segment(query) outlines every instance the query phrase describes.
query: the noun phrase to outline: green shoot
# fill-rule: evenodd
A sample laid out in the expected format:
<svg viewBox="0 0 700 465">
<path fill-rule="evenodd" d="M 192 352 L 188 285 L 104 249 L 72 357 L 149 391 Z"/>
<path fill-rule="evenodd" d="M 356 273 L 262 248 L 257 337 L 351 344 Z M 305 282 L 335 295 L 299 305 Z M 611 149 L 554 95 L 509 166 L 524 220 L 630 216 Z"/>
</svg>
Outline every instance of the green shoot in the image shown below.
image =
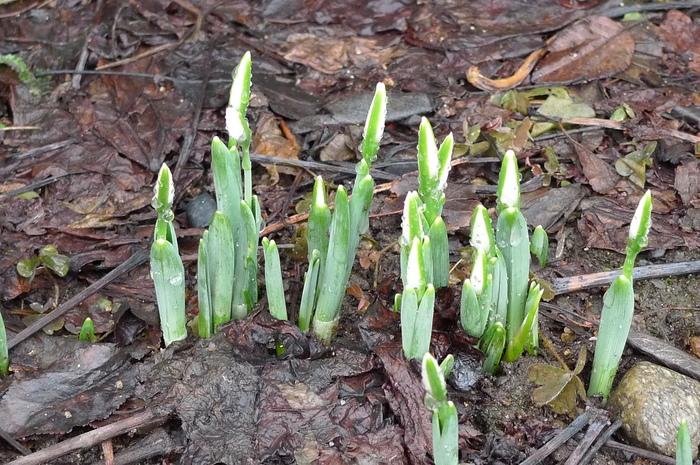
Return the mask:
<svg viewBox="0 0 700 465">
<path fill-rule="evenodd" d="M 373 102 L 369 110 L 364 130 L 364 137 L 361 149 L 363 157 L 356 166 L 356 176 L 351 199 L 342 186 L 336 193 L 334 213 L 332 215 L 326 202 L 324 181 L 319 177 L 314 185 L 313 202 L 311 208 L 308 225 L 309 269 L 306 276 L 300 311 L 299 325 L 302 330 L 307 331 L 311 321 L 314 334 L 325 343 L 330 343 L 338 325 L 340 309 L 355 258 L 357 248 L 362 234 L 366 232 L 369 226 L 369 211 L 374 189 L 374 182 L 370 174 L 370 165 L 375 160 L 384 128 L 387 101 L 384 85 L 380 83 L 377 86 Z"/>
<path fill-rule="evenodd" d="M 174 216 L 171 209 L 174 196 L 174 188 L 170 171 L 167 165 L 163 164 L 158 175 L 158 180 L 154 189 L 155 194 L 152 203 L 158 214 L 154 231 L 154 241 L 151 248 L 151 275 L 155 286 L 162 331 L 166 347 L 175 341 L 185 339 L 187 335 L 186 326 L 184 268 L 178 250 L 174 226 L 172 222 Z"/>
<path fill-rule="evenodd" d="M 313 193 L 313 199 L 309 214 L 307 233 L 308 255 L 309 263 L 311 266 L 314 251 L 318 251 L 319 263 L 319 276 L 323 276 L 324 273 L 329 241 L 328 235 L 331 223 L 332 215 L 329 207 L 326 202 L 325 186 L 322 177 L 317 177 L 314 184 Z"/>
<path fill-rule="evenodd" d="M 252 62 L 250 52 L 246 52 L 233 73 L 233 81 L 230 92 L 229 104 L 226 111 L 226 126 L 230 138 L 228 148 L 239 145 L 242 155 L 242 167 L 244 171 L 245 179 L 244 199 L 248 205 L 252 205 L 252 180 L 250 154 L 249 150 L 252 140 L 251 130 L 245 116 L 249 105 L 252 71 Z"/>
<path fill-rule="evenodd" d="M 9 354 L 8 349 L 7 336 L 3 318 L 2 316 L 2 312 L 0 312 L 0 374 L 7 375 L 9 372 Z"/>
<path fill-rule="evenodd" d="M 626 251 L 626 257 L 621 274 L 614 280 L 604 296 L 604 300 L 593 363 L 593 367 L 588 392 L 588 396 L 602 395 L 605 400 L 609 396 L 631 325 L 634 311 L 634 295 L 632 273 L 636 257 L 641 250 L 648 244 L 648 235 L 651 225 L 651 194 L 648 190 L 641 199 L 631 222 Z"/>
<path fill-rule="evenodd" d="M 304 332 L 308 331 L 311 323 L 317 294 L 316 295 L 321 267 L 321 262 L 322 254 L 316 249 L 312 251 L 309 263 L 309 268 L 305 276 L 304 284 L 300 306 L 298 326 Z"/>
<path fill-rule="evenodd" d="M 413 358 L 420 359 L 429 351 L 432 330 L 435 296 L 435 289 L 426 277 L 425 257 L 429 254 L 426 250 L 430 240 L 426 235 L 422 241 L 417 237 L 413 239 L 407 265 L 407 278 L 404 282 L 404 292 L 399 299 L 400 303 L 401 321 L 402 345 L 405 356 L 409 359 Z"/>
<path fill-rule="evenodd" d="M 539 259 L 541 267 L 544 267 L 546 265 L 547 255 L 549 248 L 549 241 L 547 233 L 541 225 L 539 225 L 534 229 L 530 242 L 530 252 Z"/>
<path fill-rule="evenodd" d="M 87 317 L 81 327 L 80 334 L 79 332 L 78 339 L 89 342 L 94 342 L 96 338 L 94 324 L 91 318 Z"/>
<path fill-rule="evenodd" d="M 209 338 L 214 334 L 215 330 L 213 311 L 211 300 L 211 296 L 208 273 L 208 263 L 207 242 L 206 238 L 209 232 L 205 231 L 204 236 L 199 242 L 198 253 L 198 300 L 199 304 L 198 327 L 199 336 L 202 338 Z"/>
<path fill-rule="evenodd" d="M 271 241 L 267 238 L 263 238 L 262 243 L 265 260 L 265 280 L 270 314 L 277 319 L 283 320 L 287 320 L 287 313 L 279 253 L 275 241 Z"/>
<path fill-rule="evenodd" d="M 449 134 L 438 149 L 432 128 L 427 118 L 422 118 L 419 132 L 418 151 L 419 185 L 418 193 L 424 206 L 422 212 L 426 231 L 431 240 L 432 248 L 432 282 L 436 288 L 443 287 L 449 283 L 449 251 L 446 227 L 440 215 L 445 202 L 444 190 L 446 186 L 448 174 L 451 166 L 451 159 L 454 143 L 453 134 Z"/>
<path fill-rule="evenodd" d="M 476 208 L 472 218 L 470 242 L 474 250 L 474 259 L 471 277 L 464 282 L 460 313 L 462 326 L 467 333 L 480 338 L 479 347 L 486 355 L 484 370 L 493 374 L 497 369 L 501 359 L 511 362 L 517 359 L 526 347 L 531 352 L 538 344 L 538 322 L 537 313 L 542 292 L 538 285 L 531 284 L 528 291 L 530 252 L 538 257 L 542 266 L 546 263 L 548 248 L 548 238 L 543 228 L 539 225 L 533 233 L 532 242 L 529 237 L 527 223 L 520 209 L 520 183 L 516 157 L 514 151 L 508 151 L 504 157 L 499 178 L 497 209 L 499 213 L 495 235 L 486 207 L 480 206 Z"/>
<path fill-rule="evenodd" d="M 344 187 L 340 186 L 337 191 L 335 199 L 335 208 L 330 229 L 330 236 L 324 276 L 318 276 L 321 283 L 317 305 L 313 320 L 313 332 L 322 341 L 329 344 L 334 335 L 340 318 L 340 309 L 345 292 L 345 278 L 348 256 L 348 247 L 350 239 L 350 214 L 347 194 Z"/>
<path fill-rule="evenodd" d="M 688 427 L 686 420 L 684 418 L 681 422 L 677 435 L 676 465 L 692 465 L 692 445 Z"/>
<path fill-rule="evenodd" d="M 433 431 L 433 453 L 435 465 L 458 465 L 458 423 L 456 406 L 451 402 L 447 400 L 447 392 L 445 379 L 449 374 L 455 360 L 451 354 L 446 357 L 442 364 L 438 366 L 437 361 L 430 353 L 426 353 L 422 360 L 422 383 L 426 391 L 425 406 L 434 412 L 432 421 Z"/>
</svg>

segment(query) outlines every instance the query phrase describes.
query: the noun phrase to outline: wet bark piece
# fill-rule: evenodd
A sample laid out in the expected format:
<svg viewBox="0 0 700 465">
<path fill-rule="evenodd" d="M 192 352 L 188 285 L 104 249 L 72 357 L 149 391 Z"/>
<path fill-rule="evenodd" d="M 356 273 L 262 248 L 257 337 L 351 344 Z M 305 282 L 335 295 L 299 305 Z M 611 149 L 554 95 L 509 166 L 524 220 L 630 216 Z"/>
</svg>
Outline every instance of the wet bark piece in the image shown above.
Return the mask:
<svg viewBox="0 0 700 465">
<path fill-rule="evenodd" d="M 577 207 L 587 191 L 580 184 L 571 184 L 564 187 L 546 189 L 544 193 L 540 192 L 539 190 L 532 193 L 527 193 L 522 196 L 522 208 L 523 214 L 531 226 L 543 225 L 541 226 L 550 233 L 558 231 Z"/>
<path fill-rule="evenodd" d="M 574 80 L 593 79 L 611 76 L 626 69 L 631 63 L 635 47 L 635 43 L 630 33 L 620 24 L 606 17 L 598 16 L 592 16 L 576 23 L 563 30 L 549 46 L 549 53 L 540 63 L 532 75 L 533 82 L 544 83 L 564 82 Z"/>
<path fill-rule="evenodd" d="M 390 382 L 385 385 L 385 394 L 391 408 L 400 419 L 401 423 L 405 430 L 406 446 L 410 463 L 427 465 L 433 462 L 428 457 L 426 452 L 432 450 L 432 431 L 430 411 L 424 406 L 423 401 L 425 394 L 418 375 L 414 374 L 402 354 L 401 345 L 393 343 L 389 343 L 377 347 L 375 351 L 381 360 Z"/>
<path fill-rule="evenodd" d="M 136 383 L 135 375 L 130 369 L 129 356 L 126 351 L 111 344 L 90 344 L 73 352 L 44 370 L 31 373 L 17 373 L 0 403 L 0 416 L 3 420 L 3 429 L 15 437 L 22 437 L 37 434 L 70 432 L 74 427 L 85 425 L 92 421 L 106 418 L 128 398 Z"/>
<path fill-rule="evenodd" d="M 675 177 L 674 186 L 681 198 L 684 205 L 687 205 L 696 198 L 699 191 L 700 193 L 700 184 L 698 184 L 698 179 L 700 179 L 700 161 L 696 159 L 690 159 L 675 168 Z"/>
</svg>

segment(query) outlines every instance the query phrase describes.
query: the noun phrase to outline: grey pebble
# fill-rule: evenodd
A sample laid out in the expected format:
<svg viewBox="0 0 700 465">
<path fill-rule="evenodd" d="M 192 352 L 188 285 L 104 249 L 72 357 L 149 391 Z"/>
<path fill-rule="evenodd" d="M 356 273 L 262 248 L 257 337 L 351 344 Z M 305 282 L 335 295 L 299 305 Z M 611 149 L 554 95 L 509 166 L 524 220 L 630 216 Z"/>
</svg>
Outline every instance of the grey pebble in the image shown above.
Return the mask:
<svg viewBox="0 0 700 465">
<path fill-rule="evenodd" d="M 675 456 L 677 433 L 681 420 L 686 419 L 690 433 L 693 456 L 696 457 L 700 440 L 700 382 L 664 367 L 647 362 L 640 362 L 627 372 L 609 398 L 608 407 L 611 412 L 622 419 L 623 425 L 621 430 L 626 439 L 638 446 L 670 456 Z"/>
<path fill-rule="evenodd" d="M 185 208 L 186 216 L 189 226 L 193 228 L 203 228 L 208 226 L 213 215 L 217 208 L 216 200 L 207 192 L 203 192 L 190 201 Z"/>
</svg>

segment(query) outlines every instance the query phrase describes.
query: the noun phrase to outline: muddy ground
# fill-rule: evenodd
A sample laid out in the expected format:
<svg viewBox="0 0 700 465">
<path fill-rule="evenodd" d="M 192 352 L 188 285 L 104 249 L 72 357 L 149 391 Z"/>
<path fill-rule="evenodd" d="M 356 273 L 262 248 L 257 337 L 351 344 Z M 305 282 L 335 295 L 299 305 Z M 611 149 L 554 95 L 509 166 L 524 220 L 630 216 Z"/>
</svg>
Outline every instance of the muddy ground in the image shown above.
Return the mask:
<svg viewBox="0 0 700 465">
<path fill-rule="evenodd" d="M 214 135 L 222 136 L 231 70 L 246 50 L 253 54 L 253 92 L 249 114 L 254 140 L 254 157 L 254 184 L 267 220 L 266 235 L 281 245 L 287 295 L 293 317 L 306 265 L 295 234 L 315 175 L 322 174 L 331 187 L 350 182 L 367 108 L 354 108 L 382 81 L 389 87 L 390 115 L 379 155 L 370 229 L 362 241 L 343 308 L 339 335 L 329 349 L 302 334 L 292 323 L 270 319 L 263 301 L 246 320 L 228 323 L 212 340 L 189 339 L 162 350 L 154 289 L 144 262 L 82 299 L 69 312 L 10 351 L 11 374 L 0 379 L 0 427 L 32 453 L 119 421 L 148 414 L 147 426 L 105 438 L 93 447 L 40 463 L 101 463 L 113 453 L 138 453 L 115 463 L 432 464 L 429 411 L 424 408 L 419 366 L 401 356 L 398 315 L 391 312 L 395 293 L 401 291 L 396 245 L 405 193 L 416 188 L 415 148 L 421 115 L 430 118 L 439 141 L 453 131 L 457 143 L 443 215 L 449 227 L 453 285 L 439 291 L 431 350 L 440 358 L 452 352 L 459 361 L 449 390 L 460 416 L 460 460 L 467 464 L 518 464 L 598 399 L 576 399 L 568 415 L 534 403 L 527 369 L 534 364 L 558 365 L 554 352 L 572 369 L 583 346 L 591 361 L 605 286 L 560 293 L 541 308 L 540 328 L 554 348 L 503 366 L 498 377 L 481 374 L 482 356 L 457 324 L 460 283 L 469 273 L 469 220 L 477 203 L 494 208 L 499 156 L 508 148 L 517 149 L 523 178 L 523 206 L 530 225 L 544 224 L 551 238 L 548 265 L 531 269 L 537 278 L 547 281 L 620 268 L 632 211 L 646 188 L 655 198 L 650 246 L 638 257 L 638 266 L 699 261 L 699 132 L 700 28 L 697 2 L 619 6 L 617 2 L 469 2 L 344 2 L 153 1 L 143 2 L 17 0 L 0 3 L 0 309 L 11 338 L 38 318 L 70 300 L 149 245 L 155 214 L 150 205 L 156 172 L 164 161 L 175 172 L 178 239 L 187 273 L 189 318 L 197 315 L 196 252 L 203 228 L 188 217 L 188 203 L 199 194 L 213 194 L 209 146 Z M 700 330 L 697 275 L 683 273 L 636 281 L 634 329 L 696 355 Z M 64 278 L 40 266 L 32 279 L 18 275 L 17 262 L 35 257 L 46 244 L 71 259 Z M 604 446 L 591 464 L 660 463 Z M 99 343 L 85 344 L 75 337 L 86 315 L 94 319 Z M 561 115 L 545 116 L 540 110 L 551 94 L 570 97 Z M 484 79 L 523 75 L 512 91 L 491 89 Z M 527 56 L 550 47 L 532 73 L 518 71 Z M 618 377 L 646 355 L 627 347 Z M 575 438 L 542 463 L 563 463 L 579 439 Z M 0 462 L 7 463 L 21 455 L 8 443 L 0 440 Z M 467 81 L 465 72 L 476 65 L 484 77 Z M 274 341 L 282 341 L 287 355 L 277 356 Z M 590 361 L 579 375 L 587 386 Z M 555 123 L 541 135 L 534 130 L 544 123 Z"/>
</svg>

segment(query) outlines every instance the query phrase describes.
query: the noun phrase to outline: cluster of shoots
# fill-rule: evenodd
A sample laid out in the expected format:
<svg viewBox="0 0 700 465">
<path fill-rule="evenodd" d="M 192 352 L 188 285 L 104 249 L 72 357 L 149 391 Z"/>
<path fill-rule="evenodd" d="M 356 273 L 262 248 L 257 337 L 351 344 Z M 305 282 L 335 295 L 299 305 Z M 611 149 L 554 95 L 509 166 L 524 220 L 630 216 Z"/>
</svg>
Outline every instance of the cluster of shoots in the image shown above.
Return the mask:
<svg viewBox="0 0 700 465">
<path fill-rule="evenodd" d="M 508 151 L 504 157 L 499 177 L 497 206 L 498 216 L 495 232 L 486 208 L 480 205 L 475 210 L 472 218 L 470 242 L 474 251 L 473 266 L 470 278 L 464 282 L 462 291 L 460 317 L 463 328 L 468 334 L 480 338 L 479 347 L 485 354 L 484 371 L 495 374 L 502 359 L 511 362 L 519 358 L 525 348 L 532 352 L 538 345 L 538 309 L 543 290 L 535 283 L 529 283 L 530 253 L 536 255 L 544 267 L 548 250 L 548 236 L 541 226 L 536 227 L 530 239 L 527 223 L 520 209 L 520 182 L 516 156 L 513 151 Z"/>
<path fill-rule="evenodd" d="M 630 227 L 626 251 L 626 256 L 621 274 L 615 278 L 604 296 L 598 335 L 596 343 L 592 372 L 588 392 L 589 396 L 601 395 L 605 400 L 609 396 L 631 325 L 634 311 L 633 269 L 637 255 L 648 243 L 648 235 L 651 225 L 652 198 L 648 190 L 641 199 L 634 214 Z"/>
<path fill-rule="evenodd" d="M 258 273 L 257 250 L 263 223 L 259 201 L 252 193 L 250 150 L 252 135 L 246 116 L 251 88 L 251 56 L 246 52 L 234 72 L 229 102 L 226 112 L 226 126 L 230 137 L 226 144 L 216 136 L 212 142 L 212 167 L 218 208 L 198 245 L 198 296 L 199 306 L 198 329 L 200 337 L 210 337 L 219 325 L 233 319 L 244 318 L 258 301 L 257 277 Z M 308 228 L 309 262 L 300 307 L 299 326 L 305 331 L 311 330 L 321 340 L 329 344 L 337 328 L 343 298 L 360 237 L 369 227 L 369 209 L 373 195 L 374 182 L 370 174 L 370 165 L 376 158 L 384 128 L 387 98 L 383 84 L 379 84 L 367 119 L 362 146 L 362 160 L 357 164 L 353 195 L 349 196 L 344 186 L 337 189 L 333 213 L 327 203 L 324 182 L 320 177 L 316 180 Z M 186 336 L 184 304 L 184 274 L 178 252 L 172 218 L 173 187 L 170 172 L 164 164 L 160 173 L 153 204 L 159 214 L 156 229 L 151 263 L 166 346 Z M 275 241 L 265 238 L 262 242 L 265 265 L 266 290 L 271 315 L 279 319 L 288 319 L 279 254 Z"/>
<path fill-rule="evenodd" d="M 441 217 L 442 209 L 445 202 L 444 191 L 450 166 L 453 146 L 453 134 L 448 135 L 438 149 L 431 125 L 424 117 L 419 130 L 418 155 L 419 177 L 419 189 L 408 193 L 405 200 L 402 224 L 402 234 L 399 240 L 401 247 L 401 273 L 404 289 L 402 294 L 397 294 L 395 298 L 395 311 L 401 312 L 402 344 L 404 353 L 407 358 L 421 359 L 429 351 L 435 298 L 435 289 L 447 285 L 449 280 L 449 250 L 446 226 Z"/>
<path fill-rule="evenodd" d="M 320 176 L 315 181 L 308 223 L 307 235 L 309 268 L 305 276 L 300 306 L 298 325 L 304 332 L 310 330 L 321 341 L 329 344 L 337 329 L 343 299 L 361 236 L 369 228 L 369 208 L 373 197 L 374 181 L 370 174 L 371 163 L 375 161 L 384 129 L 387 100 L 384 84 L 379 83 L 366 121 L 361 149 L 362 158 L 356 166 L 356 177 L 351 197 L 343 185 L 338 188 L 335 195 L 334 208 L 332 212 L 327 202 L 325 184 Z M 271 314 L 278 318 L 287 318 L 279 255 L 275 242 L 264 238 L 264 244 L 266 288 Z"/>
<path fill-rule="evenodd" d="M 434 461 L 436 465 L 458 465 L 458 420 L 456 406 L 447 399 L 446 379 L 449 375 L 454 365 L 454 356 L 448 355 L 440 365 L 430 353 L 426 353 L 422 359 L 422 383 L 426 391 L 425 400 L 426 407 L 433 411 L 432 426 Z"/>
<path fill-rule="evenodd" d="M 212 142 L 212 166 L 217 205 L 217 210 L 212 217 L 209 228 L 200 241 L 198 253 L 198 290 L 199 312 L 198 329 L 200 337 L 209 337 L 215 332 L 218 325 L 233 319 L 244 318 L 258 301 L 257 276 L 258 272 L 257 253 L 260 232 L 263 226 L 258 198 L 252 194 L 252 179 L 250 155 L 252 136 L 246 116 L 250 95 L 252 68 L 251 56 L 247 51 L 234 71 L 229 103 L 226 112 L 226 126 L 230 137 L 227 144 L 215 136 Z"/>
</svg>

